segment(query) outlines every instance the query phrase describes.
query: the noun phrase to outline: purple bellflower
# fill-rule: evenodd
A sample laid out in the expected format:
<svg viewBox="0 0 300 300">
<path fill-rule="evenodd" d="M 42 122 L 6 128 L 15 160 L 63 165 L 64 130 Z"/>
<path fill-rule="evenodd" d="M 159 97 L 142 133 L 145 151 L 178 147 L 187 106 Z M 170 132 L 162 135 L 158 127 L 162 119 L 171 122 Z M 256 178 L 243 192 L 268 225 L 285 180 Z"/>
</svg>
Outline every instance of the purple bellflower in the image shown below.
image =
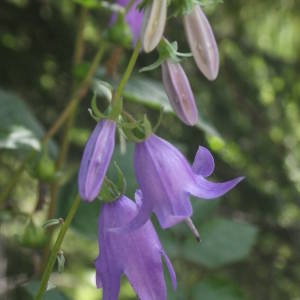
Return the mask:
<svg viewBox="0 0 300 300">
<path fill-rule="evenodd" d="M 125 20 L 129 27 L 131 31 L 133 45 L 136 45 L 141 33 L 142 24 L 143 20 L 143 12 L 139 11 L 137 7 L 141 1 L 142 0 L 136 0 L 127 13 L 125 17 Z M 116 3 L 121 6 L 124 7 L 128 4 L 130 0 L 117 0 Z M 116 14 L 113 14 L 111 18 L 110 22 L 111 26 L 116 20 Z"/>
<path fill-rule="evenodd" d="M 152 211 L 155 213 L 162 228 L 168 228 L 190 217 L 192 213 L 192 207 L 189 198 L 190 194 L 203 199 L 212 199 L 224 195 L 241 181 L 244 177 L 239 177 L 232 180 L 220 183 L 210 182 L 204 178 L 211 175 L 214 169 L 214 161 L 210 152 L 205 148 L 200 146 L 198 150 L 192 168 L 185 158 L 173 145 L 153 134 L 145 140 L 135 145 L 134 164 L 136 178 L 142 193 L 142 205 L 136 217 L 126 226 L 114 230 L 126 232 L 138 228 L 148 220 Z"/>
<path fill-rule="evenodd" d="M 98 195 L 107 170 L 113 153 L 115 142 L 115 135 L 116 123 L 112 120 L 105 119 L 99 122 L 98 123 L 95 128 L 88 140 L 85 147 L 81 161 L 78 178 L 79 193 L 82 199 L 86 201 L 90 202 L 95 199 Z"/>
<path fill-rule="evenodd" d="M 161 257 L 163 256 L 172 280 L 173 288 L 176 289 L 176 276 L 172 265 L 168 257 L 164 251 L 154 228 L 150 220 L 149 220 L 141 227 L 138 230 L 124 234 L 117 233 L 109 230 L 109 228 L 122 226 L 128 223 L 138 213 L 138 205 L 123 195 L 119 199 L 112 203 L 103 205 L 99 219 L 99 249 L 100 253 L 95 261 L 96 273 L 96 283 L 98 288 L 103 288 L 103 300 L 117 300 L 120 288 L 120 277 L 124 272 L 140 300 L 166 300 L 166 288 Z M 139 198 L 136 202 L 139 203 Z"/>
<path fill-rule="evenodd" d="M 187 36 L 187 39 L 195 61 L 198 67 L 207 78 L 207 79 L 212 80 L 216 79 L 219 69 L 219 55 L 217 46 L 215 38 L 211 27 L 204 13 L 199 5 L 195 5 L 191 13 L 183 17 L 185 31 Z"/>
<path fill-rule="evenodd" d="M 170 60 L 166 60 L 162 65 L 162 76 L 164 88 L 169 99 L 170 104 L 177 115 L 185 124 L 192 126 L 196 124 L 198 120 L 198 113 L 193 93 L 188 79 L 183 69 L 179 63 L 174 63 Z"/>
</svg>

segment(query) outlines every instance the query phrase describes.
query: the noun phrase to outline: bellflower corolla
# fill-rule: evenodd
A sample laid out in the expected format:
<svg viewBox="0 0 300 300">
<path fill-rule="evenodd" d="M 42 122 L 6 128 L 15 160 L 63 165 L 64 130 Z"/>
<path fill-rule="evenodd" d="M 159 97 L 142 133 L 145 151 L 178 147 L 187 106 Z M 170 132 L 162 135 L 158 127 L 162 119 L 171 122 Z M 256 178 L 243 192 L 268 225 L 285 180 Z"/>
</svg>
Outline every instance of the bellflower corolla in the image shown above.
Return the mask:
<svg viewBox="0 0 300 300">
<path fill-rule="evenodd" d="M 207 79 L 212 80 L 216 79 L 219 69 L 219 55 L 217 46 L 213 32 L 211 27 L 204 13 L 199 5 L 195 5 L 191 13 L 183 17 L 185 31 L 187 36 L 187 39 L 195 61 L 198 67 L 207 78 Z"/>
<path fill-rule="evenodd" d="M 188 79 L 183 69 L 179 63 L 174 63 L 170 60 L 166 60 L 162 65 L 162 75 L 164 87 L 170 103 L 173 109 L 179 118 L 186 124 L 191 126 L 196 124 L 198 120 L 198 113 L 193 93 Z"/>
<path fill-rule="evenodd" d="M 139 11 L 137 7 L 141 1 L 142 0 L 136 0 L 127 13 L 125 17 L 126 22 L 130 28 L 132 36 L 132 41 L 134 46 L 136 44 L 140 36 L 142 26 L 143 18 L 143 12 Z M 122 7 L 126 7 L 130 0 L 117 0 L 116 3 Z M 110 23 L 111 25 L 115 22 L 116 18 L 116 14 L 113 14 L 111 18 Z"/>
<path fill-rule="evenodd" d="M 134 162 L 135 173 L 142 195 L 142 205 L 136 217 L 126 226 L 122 228 L 114 229 L 117 231 L 122 231 L 126 232 L 138 228 L 148 220 L 152 210 L 156 215 L 162 228 L 168 228 L 190 217 L 192 213 L 192 207 L 189 198 L 190 194 L 203 199 L 212 199 L 223 195 L 239 183 L 244 177 L 239 177 L 229 181 L 218 183 L 208 181 L 204 178 L 211 175 L 214 169 L 214 161 L 210 152 L 205 148 L 200 146 L 198 150 L 192 168 L 185 158 L 173 145 L 153 134 L 145 140 L 135 145 Z"/>
<path fill-rule="evenodd" d="M 137 204 L 123 195 L 119 199 L 112 203 L 103 205 L 99 219 L 99 255 L 95 261 L 96 273 L 96 282 L 98 288 L 103 288 L 103 300 L 118 300 L 120 285 L 120 277 L 124 272 L 140 300 L 166 300 L 166 288 L 161 257 L 163 256 L 170 274 L 174 290 L 176 287 L 176 276 L 172 264 L 163 249 L 152 223 L 148 220 L 144 225 L 137 230 L 126 234 L 122 234 L 110 231 L 109 228 L 122 226 L 128 223 L 138 212 Z"/>
<path fill-rule="evenodd" d="M 107 170 L 113 153 L 115 142 L 115 135 L 116 123 L 112 120 L 105 119 L 99 122 L 98 123 L 95 128 L 88 140 L 85 147 L 81 161 L 78 178 L 79 193 L 82 199 L 90 202 L 96 198 L 99 192 Z"/>
</svg>

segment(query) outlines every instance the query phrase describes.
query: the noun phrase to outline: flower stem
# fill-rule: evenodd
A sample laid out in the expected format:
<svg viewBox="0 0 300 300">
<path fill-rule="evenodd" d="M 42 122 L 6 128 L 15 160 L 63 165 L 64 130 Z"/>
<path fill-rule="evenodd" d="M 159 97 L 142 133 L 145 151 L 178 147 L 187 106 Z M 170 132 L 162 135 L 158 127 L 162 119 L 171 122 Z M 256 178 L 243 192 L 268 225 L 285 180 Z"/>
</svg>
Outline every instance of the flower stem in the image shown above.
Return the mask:
<svg viewBox="0 0 300 300">
<path fill-rule="evenodd" d="M 139 54 L 140 46 L 141 43 L 139 39 L 134 50 L 127 67 L 123 76 L 117 88 L 115 95 L 113 99 L 113 104 L 116 108 L 121 110 L 122 104 L 122 96 L 121 98 L 124 89 L 127 82 L 130 77 L 133 70 Z M 120 110 L 119 113 L 121 112 Z"/>
<path fill-rule="evenodd" d="M 74 201 L 64 222 L 62 225 L 59 233 L 55 243 L 52 249 L 44 272 L 41 281 L 39 289 L 35 298 L 35 300 L 41 300 L 44 293 L 47 287 L 48 281 L 54 265 L 56 260 L 57 254 L 60 249 L 62 243 L 65 235 L 70 224 L 77 210 L 80 203 L 80 199 L 79 195 L 77 195 Z"/>
</svg>

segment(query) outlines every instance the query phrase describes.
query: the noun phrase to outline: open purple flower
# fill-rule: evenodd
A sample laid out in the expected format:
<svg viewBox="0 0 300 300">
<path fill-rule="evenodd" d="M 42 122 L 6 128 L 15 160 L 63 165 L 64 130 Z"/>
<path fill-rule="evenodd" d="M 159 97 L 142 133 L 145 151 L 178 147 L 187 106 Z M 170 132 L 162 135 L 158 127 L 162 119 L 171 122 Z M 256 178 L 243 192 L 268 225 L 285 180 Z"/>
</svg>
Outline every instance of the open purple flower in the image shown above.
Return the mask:
<svg viewBox="0 0 300 300">
<path fill-rule="evenodd" d="M 155 213 L 162 228 L 168 228 L 190 217 L 192 213 L 192 207 L 189 198 L 190 194 L 203 199 L 212 199 L 224 195 L 241 181 L 244 177 L 239 177 L 229 181 L 218 183 L 208 181 L 204 178 L 211 175 L 214 169 L 214 161 L 210 152 L 205 148 L 200 146 L 198 150 L 192 168 L 185 158 L 173 145 L 153 134 L 145 140 L 135 145 L 134 164 L 136 178 L 142 193 L 142 205 L 137 216 L 126 226 L 123 229 L 119 228 L 120 231 L 129 231 L 138 228 L 148 220 L 152 211 Z"/>
<path fill-rule="evenodd" d="M 197 65 L 200 70 L 209 80 L 213 80 L 217 77 L 219 69 L 219 57 L 218 50 L 214 35 L 211 27 L 204 13 L 199 5 L 195 5 L 191 13 L 183 17 L 184 25 L 187 39 L 195 61 Z"/>
<path fill-rule="evenodd" d="M 179 63 L 174 63 L 170 60 L 166 60 L 162 65 L 162 75 L 164 87 L 168 97 L 171 105 L 173 109 L 179 118 L 186 124 L 191 126 L 196 124 L 198 120 L 198 113 L 193 93 L 188 79 L 183 69 Z"/>
<path fill-rule="evenodd" d="M 82 199 L 90 202 L 95 199 L 98 195 L 107 170 L 113 153 L 115 142 L 115 135 L 116 123 L 112 120 L 105 119 L 99 122 L 98 123 L 95 128 L 88 140 L 85 147 L 81 161 L 78 178 L 79 193 Z"/>
<path fill-rule="evenodd" d="M 143 18 L 143 12 L 139 11 L 137 8 L 138 4 L 142 1 L 140 0 L 136 0 L 127 13 L 125 17 L 126 22 L 130 28 L 132 36 L 132 41 L 134 45 L 136 44 L 140 36 L 142 26 Z M 121 6 L 124 7 L 129 3 L 129 0 L 116 0 L 116 3 Z M 110 21 L 110 24 L 113 24 L 116 20 L 116 14 L 113 14 Z"/>
<path fill-rule="evenodd" d="M 96 282 L 98 288 L 103 288 L 103 300 L 118 300 L 120 285 L 120 278 L 122 274 L 126 275 L 137 295 L 140 300 L 166 300 L 166 287 L 164 279 L 161 257 L 162 255 L 164 258 L 171 277 L 174 289 L 176 288 L 176 276 L 172 265 L 162 247 L 151 221 L 147 221 L 144 225 L 137 230 L 126 234 L 122 234 L 107 230 L 112 227 L 119 227 L 125 225 L 137 214 L 138 210 L 137 205 L 125 196 L 121 196 L 119 199 L 112 203 L 103 205 L 99 219 L 99 246 L 100 254 L 95 261 L 96 273 Z"/>
</svg>

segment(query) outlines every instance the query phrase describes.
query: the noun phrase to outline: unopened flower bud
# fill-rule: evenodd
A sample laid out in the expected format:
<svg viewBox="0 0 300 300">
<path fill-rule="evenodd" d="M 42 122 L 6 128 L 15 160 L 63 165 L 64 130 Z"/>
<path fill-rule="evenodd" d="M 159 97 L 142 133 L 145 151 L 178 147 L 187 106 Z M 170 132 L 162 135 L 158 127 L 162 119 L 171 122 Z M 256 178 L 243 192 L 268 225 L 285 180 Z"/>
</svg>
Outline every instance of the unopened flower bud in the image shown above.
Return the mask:
<svg viewBox="0 0 300 300">
<path fill-rule="evenodd" d="M 115 142 L 115 133 L 116 123 L 111 120 L 106 119 L 99 122 L 95 128 L 88 141 L 85 147 L 79 170 L 78 181 L 79 193 L 82 199 L 90 202 L 95 199 L 98 195 L 107 170 L 113 153 Z"/>
<path fill-rule="evenodd" d="M 199 5 L 195 5 L 191 13 L 183 17 L 184 24 L 185 30 L 190 48 L 193 54 L 194 59 L 197 65 L 200 70 L 209 80 L 213 80 L 217 77 L 219 69 L 219 57 L 218 50 L 214 35 L 211 27 L 205 15 Z"/>
<path fill-rule="evenodd" d="M 186 124 L 191 126 L 196 124 L 198 120 L 198 113 L 193 93 L 188 79 L 183 69 L 179 63 L 174 63 L 170 60 L 166 60 L 162 65 L 162 75 L 164 87 L 168 97 L 171 105 L 173 109 L 179 118 Z"/>
<path fill-rule="evenodd" d="M 153 51 L 159 43 L 163 35 L 164 30 L 167 16 L 167 0 L 153 0 L 151 5 L 146 6 L 143 22 L 143 26 L 141 38 L 143 50 L 147 53 Z"/>
</svg>

